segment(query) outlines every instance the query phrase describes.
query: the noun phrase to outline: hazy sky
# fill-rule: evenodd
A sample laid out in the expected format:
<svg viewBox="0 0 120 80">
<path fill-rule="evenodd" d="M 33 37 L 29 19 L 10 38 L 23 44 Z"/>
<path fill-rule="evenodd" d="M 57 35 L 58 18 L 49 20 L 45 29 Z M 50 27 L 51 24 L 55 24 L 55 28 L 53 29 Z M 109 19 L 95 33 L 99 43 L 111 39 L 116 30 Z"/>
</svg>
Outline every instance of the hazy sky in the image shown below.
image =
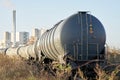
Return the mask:
<svg viewBox="0 0 120 80">
<path fill-rule="evenodd" d="M 66 18 L 71 15 L 79 11 L 91 11 L 91 14 L 95 16 L 101 21 L 105 28 L 107 37 L 107 44 L 111 46 L 118 47 L 120 48 L 120 10 L 120 0 L 0 0 L 0 39 L 2 39 L 3 33 L 5 31 L 12 31 L 12 10 L 15 9 L 16 9 L 17 19 L 17 31 L 26 31 L 31 32 L 32 30 L 32 28 L 43 28 L 41 27 L 49 28 L 53 27 L 54 23 L 55 24 L 62 19 Z"/>
</svg>

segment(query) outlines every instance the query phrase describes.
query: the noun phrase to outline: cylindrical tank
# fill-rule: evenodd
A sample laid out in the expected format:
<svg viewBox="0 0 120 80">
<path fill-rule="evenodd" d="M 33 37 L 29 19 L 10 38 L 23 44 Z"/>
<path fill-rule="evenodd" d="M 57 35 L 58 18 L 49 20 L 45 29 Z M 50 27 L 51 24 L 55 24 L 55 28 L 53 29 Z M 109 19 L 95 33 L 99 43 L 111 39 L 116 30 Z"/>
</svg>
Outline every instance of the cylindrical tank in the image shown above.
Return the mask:
<svg viewBox="0 0 120 80">
<path fill-rule="evenodd" d="M 14 56 L 18 55 L 18 50 L 20 47 L 15 48 L 11 47 L 12 48 L 8 48 L 6 51 L 6 55 L 10 56 Z"/>
<path fill-rule="evenodd" d="M 95 17 L 90 14 L 89 14 L 86 12 L 79 12 L 63 20 L 58 23 L 52 28 L 46 31 L 39 39 L 38 45 L 37 45 L 43 54 L 47 57 L 54 60 L 58 60 L 58 59 L 60 55 L 64 57 L 64 56 L 69 54 L 70 55 L 75 59 L 78 60 L 89 60 L 94 59 L 101 55 L 101 53 L 104 49 L 105 42 L 106 40 L 106 36 L 104 28 L 100 21 Z"/>
<path fill-rule="evenodd" d="M 35 61 L 37 57 L 37 53 L 35 45 L 36 47 L 36 44 L 32 44 L 34 45 L 25 46 L 21 46 L 18 51 L 18 55 L 22 57 L 27 59 L 32 58 L 34 58 Z"/>
<path fill-rule="evenodd" d="M 7 48 L 4 48 L 0 49 L 0 54 L 6 54 L 6 52 Z"/>
<path fill-rule="evenodd" d="M 12 47 L 7 49 L 1 50 L 0 49 L 0 53 L 2 53 L 3 55 L 3 53 L 10 56 L 19 56 L 25 59 L 31 59 L 36 60 L 38 56 L 37 48 L 36 47 L 36 42 L 35 44 L 26 46 Z"/>
</svg>

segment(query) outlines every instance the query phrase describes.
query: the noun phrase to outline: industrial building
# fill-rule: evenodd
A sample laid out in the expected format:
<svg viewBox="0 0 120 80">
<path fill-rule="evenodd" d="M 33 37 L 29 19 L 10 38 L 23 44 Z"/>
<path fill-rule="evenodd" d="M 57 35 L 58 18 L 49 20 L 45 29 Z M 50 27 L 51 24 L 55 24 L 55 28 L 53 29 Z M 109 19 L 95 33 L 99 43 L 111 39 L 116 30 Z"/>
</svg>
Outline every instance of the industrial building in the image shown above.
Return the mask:
<svg viewBox="0 0 120 80">
<path fill-rule="evenodd" d="M 32 31 L 32 36 L 36 38 L 37 40 L 39 38 L 40 30 L 36 28 L 33 28 Z"/>
<path fill-rule="evenodd" d="M 7 48 L 12 46 L 11 37 L 11 33 L 7 31 L 3 33 L 3 38 L 4 39 L 0 40 L 0 48 Z"/>
<path fill-rule="evenodd" d="M 18 44 L 16 45 L 22 45 L 27 43 L 29 39 L 29 32 L 17 32 L 16 35 L 16 40 Z"/>
<path fill-rule="evenodd" d="M 43 28 L 40 29 L 34 28 L 32 30 L 32 36 L 37 40 L 41 35 L 42 37 L 42 34 L 47 30 Z"/>
<path fill-rule="evenodd" d="M 38 40 L 38 38 L 42 36 L 42 34 L 47 30 L 43 28 L 39 29 L 36 28 L 32 29 L 32 31 L 31 38 L 29 38 L 29 32 L 24 32 L 26 31 L 22 32 L 16 32 L 16 10 L 13 10 L 13 13 L 12 18 L 13 16 L 12 20 L 13 18 L 12 23 L 12 32 L 4 32 L 3 38 L 0 42 L 0 48 L 1 48 L 16 47 L 20 45 L 24 45 L 28 43 L 26 42 L 29 42 L 31 39 L 32 37 L 34 40 L 33 42 L 37 40 Z"/>
</svg>

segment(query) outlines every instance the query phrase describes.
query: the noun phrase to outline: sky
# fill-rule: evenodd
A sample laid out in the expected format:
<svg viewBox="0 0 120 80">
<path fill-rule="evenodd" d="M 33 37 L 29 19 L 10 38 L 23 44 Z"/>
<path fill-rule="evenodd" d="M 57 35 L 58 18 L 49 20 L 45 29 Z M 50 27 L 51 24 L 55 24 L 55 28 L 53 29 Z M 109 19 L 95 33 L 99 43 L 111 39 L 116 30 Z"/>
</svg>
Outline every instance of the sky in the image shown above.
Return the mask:
<svg viewBox="0 0 120 80">
<path fill-rule="evenodd" d="M 110 46 L 113 47 L 120 48 L 120 0 L 0 0 L 0 41 L 3 37 L 3 32 L 7 31 L 11 32 L 12 30 L 12 11 L 15 10 L 16 10 L 16 18 L 17 28 L 17 32 L 23 31 L 32 32 L 32 29 L 35 28 L 45 28 L 49 29 L 53 27 L 53 25 L 60 21 L 61 20 L 66 18 L 73 14 L 78 12 L 79 11 L 90 11 L 92 15 L 93 15 L 99 19 L 104 26 L 106 33 L 107 39 L 106 43 Z"/>
</svg>

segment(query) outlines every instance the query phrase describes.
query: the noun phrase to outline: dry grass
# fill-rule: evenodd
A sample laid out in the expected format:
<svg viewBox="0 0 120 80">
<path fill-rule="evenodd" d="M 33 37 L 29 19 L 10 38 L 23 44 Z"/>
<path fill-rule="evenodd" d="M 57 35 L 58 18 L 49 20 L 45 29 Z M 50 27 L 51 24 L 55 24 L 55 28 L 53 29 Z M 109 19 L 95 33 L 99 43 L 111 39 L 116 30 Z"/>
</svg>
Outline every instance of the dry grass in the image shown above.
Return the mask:
<svg viewBox="0 0 120 80">
<path fill-rule="evenodd" d="M 17 56 L 11 58 L 11 57 L 4 55 L 0 54 L 0 80 L 64 80 L 69 79 L 67 78 L 71 75 L 70 74 L 71 69 L 69 65 L 65 66 L 59 65 L 56 67 L 58 69 L 55 74 L 57 75 L 53 75 L 53 72 L 51 72 L 49 66 L 46 66 L 47 70 L 44 69 L 46 68 L 40 68 L 44 66 L 43 65 L 39 65 L 41 64 L 36 62 L 31 62 L 23 60 L 19 57 L 15 57 Z"/>
<path fill-rule="evenodd" d="M 51 72 L 46 71 L 42 69 L 40 69 L 40 66 L 42 65 L 34 64 L 30 64 L 30 65 L 25 61 L 18 57 L 15 57 L 11 58 L 5 55 L 0 54 L 0 80 L 69 80 L 69 76 L 71 75 L 71 66 L 69 65 L 66 66 L 58 65 L 55 67 L 59 70 L 56 71 L 56 76 L 53 76 L 51 73 Z M 93 70 L 97 73 L 96 80 L 120 80 L 120 77 L 116 76 L 120 70 L 120 65 L 119 65 L 115 67 L 109 71 L 106 71 L 97 64 L 95 69 Z M 117 64 L 120 60 L 120 56 L 119 52 L 120 53 L 119 49 L 113 49 L 107 52 L 110 54 L 108 55 L 108 59 L 112 64 L 116 62 L 114 61 L 117 61 Z M 72 80 L 88 80 L 88 78 L 84 76 L 84 73 L 78 68 L 77 72 L 76 73 L 73 77 Z M 108 67 L 108 65 L 104 66 L 107 67 Z"/>
<path fill-rule="evenodd" d="M 37 66 L 35 65 L 28 65 L 26 61 L 24 61 L 19 58 L 14 58 L 16 57 L 11 58 L 7 56 L 3 55 L 0 54 L 0 80 L 56 80 L 55 77 L 51 77 L 53 76 L 49 77 L 51 76 L 46 72 L 45 71 L 40 73 Z"/>
<path fill-rule="evenodd" d="M 109 61 L 112 63 L 120 63 L 120 49 L 114 48 L 108 48 L 108 52 L 107 50 L 108 55 L 109 56 L 107 56 Z"/>
<path fill-rule="evenodd" d="M 97 74 L 96 80 L 120 80 L 120 49 L 114 48 L 108 48 L 107 54 L 108 53 L 107 57 L 108 61 L 108 65 L 106 65 L 106 66 L 102 68 L 97 64 L 96 63 L 96 68 L 94 70 Z M 118 75 L 119 73 L 119 77 Z"/>
<path fill-rule="evenodd" d="M 29 66 L 25 65 L 25 63 L 21 60 L 19 59 L 21 58 L 9 58 L 8 56 L 0 55 L 0 79 L 3 80 L 17 80 L 15 79 L 20 80 L 26 80 L 26 79 L 31 77 L 28 77 L 33 75 L 31 74 L 29 68 L 30 70 Z"/>
<path fill-rule="evenodd" d="M 115 67 L 114 69 L 112 65 L 111 68 L 113 70 L 106 70 L 108 71 L 104 70 L 102 69 L 104 68 L 102 68 L 97 64 L 95 69 L 94 69 L 97 74 L 96 79 L 97 80 L 120 80 L 120 76 L 118 76 L 118 74 L 120 71 L 120 65 L 115 66 Z"/>
</svg>

